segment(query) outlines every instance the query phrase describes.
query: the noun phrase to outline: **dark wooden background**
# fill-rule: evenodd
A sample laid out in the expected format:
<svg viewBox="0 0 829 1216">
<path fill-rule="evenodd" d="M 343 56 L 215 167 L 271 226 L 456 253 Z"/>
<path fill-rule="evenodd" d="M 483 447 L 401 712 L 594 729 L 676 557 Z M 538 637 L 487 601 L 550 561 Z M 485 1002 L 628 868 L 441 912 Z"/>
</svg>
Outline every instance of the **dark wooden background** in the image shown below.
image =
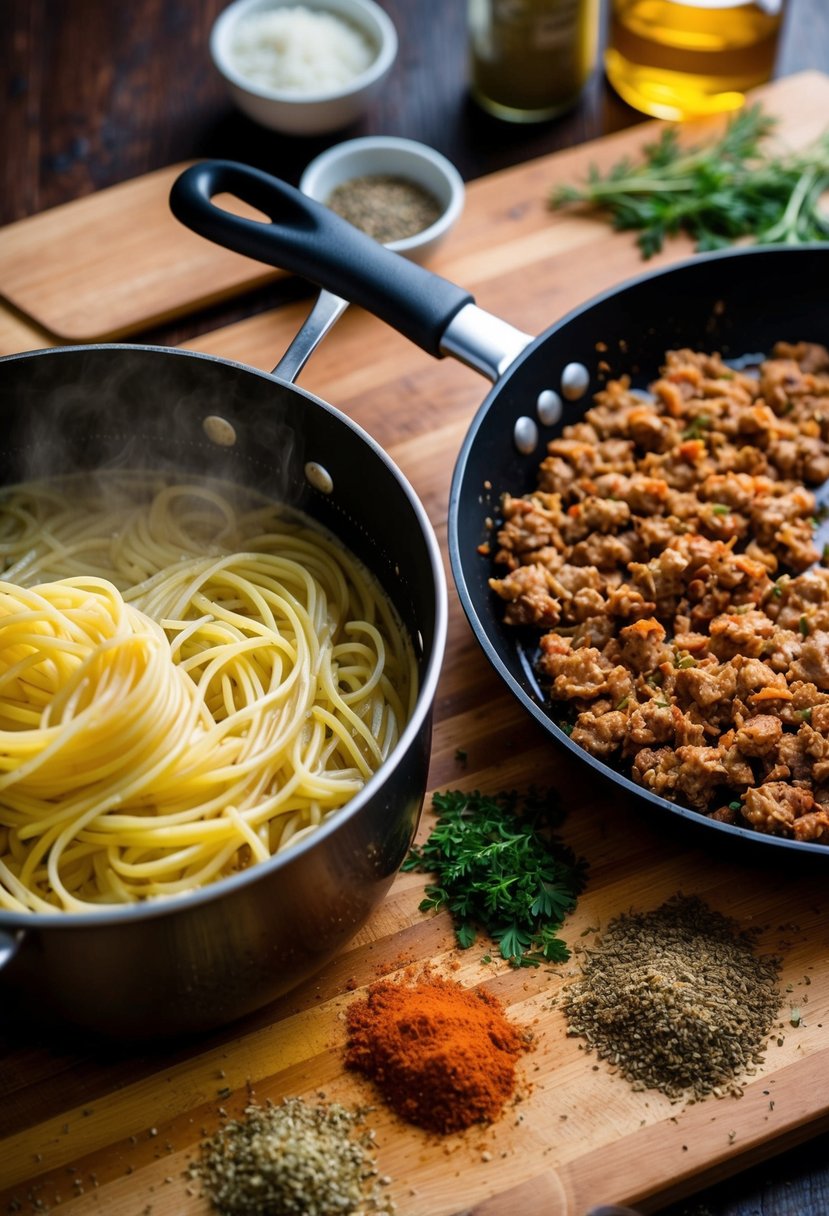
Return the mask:
<svg viewBox="0 0 829 1216">
<path fill-rule="evenodd" d="M 399 61 L 367 118 L 345 132 L 312 140 L 280 136 L 255 126 L 232 109 L 206 52 L 209 30 L 224 0 L 0 0 L 0 224 L 5 224 L 170 163 L 198 156 L 218 156 L 247 161 L 295 183 L 309 159 L 340 138 L 372 133 L 394 134 L 425 141 L 449 157 L 467 180 L 644 121 L 612 93 L 597 67 L 576 110 L 554 121 L 530 126 L 506 125 L 483 114 L 468 98 L 466 56 L 466 0 L 380 0 L 397 25 L 400 41 Z M 661 1216 L 822 1216 L 829 1211 L 829 1138 L 824 1137 L 761 1164 Z M 776 75 L 784 75 L 807 68 L 829 71 L 829 0 L 788 0 Z M 285 286 L 276 286 L 151 337 L 170 342 L 276 303 Z"/>
</svg>

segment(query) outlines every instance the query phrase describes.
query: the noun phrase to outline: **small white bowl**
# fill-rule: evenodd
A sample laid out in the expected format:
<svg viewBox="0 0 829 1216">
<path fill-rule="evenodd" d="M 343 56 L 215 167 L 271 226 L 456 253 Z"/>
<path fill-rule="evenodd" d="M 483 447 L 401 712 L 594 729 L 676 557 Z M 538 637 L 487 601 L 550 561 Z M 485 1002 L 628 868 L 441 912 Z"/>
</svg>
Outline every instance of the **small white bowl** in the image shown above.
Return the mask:
<svg viewBox="0 0 829 1216">
<path fill-rule="evenodd" d="M 210 37 L 210 51 L 213 63 L 226 82 L 231 97 L 241 110 L 261 125 L 283 133 L 297 135 L 315 135 L 339 129 L 357 120 L 391 69 L 397 55 L 398 41 L 396 30 L 389 16 L 374 0 L 237 0 L 220 14 L 213 26 Z M 235 34 L 241 21 L 260 13 L 277 9 L 298 7 L 328 13 L 349 23 L 363 33 L 376 52 L 369 66 L 345 85 L 309 92 L 292 89 L 273 89 L 248 80 L 235 64 L 232 48 Z"/>
<path fill-rule="evenodd" d="M 390 136 L 369 136 L 340 143 L 322 153 L 305 168 L 299 183 L 299 190 L 325 205 L 335 188 L 347 181 L 360 177 L 382 175 L 404 178 L 419 185 L 433 196 L 442 208 L 439 218 L 427 228 L 411 236 L 386 243 L 387 248 L 416 260 L 422 260 L 431 255 L 457 221 L 463 209 L 466 194 L 463 180 L 454 165 L 439 152 L 420 142 Z"/>
</svg>

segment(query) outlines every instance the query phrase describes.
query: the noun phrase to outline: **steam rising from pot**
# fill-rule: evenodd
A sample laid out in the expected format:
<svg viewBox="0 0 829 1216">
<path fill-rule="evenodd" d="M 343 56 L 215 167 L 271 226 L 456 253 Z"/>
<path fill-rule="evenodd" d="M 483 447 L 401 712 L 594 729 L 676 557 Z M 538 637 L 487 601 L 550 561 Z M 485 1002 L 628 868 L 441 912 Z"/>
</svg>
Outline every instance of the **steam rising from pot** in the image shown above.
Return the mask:
<svg viewBox="0 0 829 1216">
<path fill-rule="evenodd" d="M 303 446 L 300 425 L 293 425 L 277 407 L 251 406 L 249 389 L 240 376 L 229 388 L 227 376 L 213 378 L 210 374 L 211 359 L 197 356 L 171 357 L 166 364 L 167 383 L 159 385 L 158 360 L 153 361 L 152 376 L 145 375 L 146 347 L 112 347 L 106 360 L 100 348 L 90 348 L 88 359 L 71 365 L 75 375 L 56 387 L 50 358 L 32 359 L 14 400 L 0 403 L 4 423 L 0 443 L 0 466 L 4 482 L 27 481 L 76 473 L 124 469 L 182 473 L 262 488 L 270 498 L 292 505 L 303 491 Z"/>
</svg>

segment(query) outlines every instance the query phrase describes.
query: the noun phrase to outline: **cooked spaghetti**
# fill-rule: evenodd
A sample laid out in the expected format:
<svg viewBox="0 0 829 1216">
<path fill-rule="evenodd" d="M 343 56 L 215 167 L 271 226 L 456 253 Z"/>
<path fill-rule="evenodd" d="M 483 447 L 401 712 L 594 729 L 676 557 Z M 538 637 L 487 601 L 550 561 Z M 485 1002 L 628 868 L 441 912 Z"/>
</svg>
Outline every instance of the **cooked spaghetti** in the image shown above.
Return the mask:
<svg viewBox="0 0 829 1216">
<path fill-rule="evenodd" d="M 0 907 L 20 911 L 79 911 L 186 893 L 268 857 L 312 831 L 353 797 L 392 751 L 412 710 L 417 687 L 413 653 L 394 610 L 371 576 L 338 542 L 304 520 L 261 500 L 241 507 L 216 485 L 132 484 L 120 474 L 121 490 L 105 482 L 86 488 L 70 480 L 27 484 L 8 493 L 0 509 Z"/>
</svg>

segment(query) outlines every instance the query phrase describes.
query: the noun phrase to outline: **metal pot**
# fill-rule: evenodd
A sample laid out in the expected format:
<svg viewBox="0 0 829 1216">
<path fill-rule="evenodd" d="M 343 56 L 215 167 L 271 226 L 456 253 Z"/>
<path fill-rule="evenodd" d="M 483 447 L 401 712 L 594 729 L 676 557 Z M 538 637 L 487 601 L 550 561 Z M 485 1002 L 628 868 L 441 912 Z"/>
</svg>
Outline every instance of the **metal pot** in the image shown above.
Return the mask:
<svg viewBox="0 0 829 1216">
<path fill-rule="evenodd" d="M 344 305 L 325 296 L 272 375 L 217 358 L 164 348 L 110 345 L 33 352 L 0 360 L 3 431 L 0 443 L 0 478 L 6 483 L 67 471 L 107 468 L 161 469 L 233 480 L 299 508 L 338 536 L 376 575 L 411 633 L 418 656 L 420 687 L 416 709 L 391 757 L 347 807 L 302 843 L 244 872 L 184 897 L 87 914 L 31 914 L 0 911 L 0 959 L 3 987 L 25 1006 L 121 1038 L 179 1034 L 226 1023 L 291 989 L 319 969 L 361 926 L 386 892 L 406 854 L 419 820 L 429 764 L 433 704 L 446 636 L 446 588 L 440 551 L 424 509 L 402 474 L 374 441 L 339 411 L 291 383 L 319 336 Z"/>
<path fill-rule="evenodd" d="M 450 495 L 448 535 L 453 575 L 461 603 L 480 645 L 505 685 L 557 745 L 567 749 L 594 774 L 656 816 L 661 825 L 678 829 L 717 851 L 778 864 L 782 858 L 826 862 L 828 846 L 774 837 L 718 822 L 647 791 L 575 745 L 559 727 L 533 674 L 534 642 L 503 623 L 503 606 L 487 585 L 492 565 L 479 551 L 503 492 L 519 495 L 535 488 L 537 468 L 547 442 L 582 416 L 607 378 L 627 372 L 641 388 L 656 377 L 666 350 L 677 346 L 718 352 L 736 358 L 766 351 L 779 339 L 826 342 L 829 334 L 828 245 L 740 249 L 696 257 L 670 269 L 643 275 L 584 304 L 534 338 L 476 306 L 469 292 L 392 254 L 286 184 L 263 173 L 227 162 L 210 162 L 187 169 L 174 186 L 170 201 L 177 216 L 200 233 L 243 253 L 294 272 L 367 308 L 436 357 L 450 355 L 474 368 L 495 383 L 472 422 L 456 462 Z M 270 216 L 270 224 L 241 219 L 214 206 L 212 198 L 226 189 Z M 817 496 L 826 504 L 828 486 Z M 560 397 L 560 410 L 548 390 Z"/>
</svg>

